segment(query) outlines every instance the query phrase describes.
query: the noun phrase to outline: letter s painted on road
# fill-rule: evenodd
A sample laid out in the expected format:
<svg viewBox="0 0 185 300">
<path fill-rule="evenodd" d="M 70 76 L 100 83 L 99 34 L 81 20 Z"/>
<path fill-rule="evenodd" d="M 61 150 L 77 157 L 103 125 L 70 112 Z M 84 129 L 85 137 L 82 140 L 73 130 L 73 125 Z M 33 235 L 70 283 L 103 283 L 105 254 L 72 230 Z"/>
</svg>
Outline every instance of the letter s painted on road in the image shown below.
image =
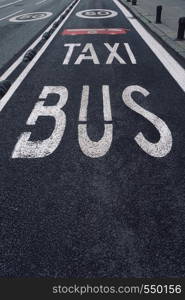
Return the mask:
<svg viewBox="0 0 185 300">
<path fill-rule="evenodd" d="M 142 148 L 144 152 L 145 152 L 151 156 L 156 157 L 163 157 L 167 155 L 171 150 L 172 146 L 172 137 L 171 132 L 164 121 L 152 113 L 146 110 L 140 106 L 133 100 L 132 95 L 133 92 L 138 92 L 145 96 L 146 98 L 149 94 L 149 92 L 145 89 L 139 86 L 135 85 L 134 86 L 130 86 L 126 88 L 123 92 L 122 96 L 123 100 L 127 107 L 141 115 L 154 125 L 155 127 L 159 132 L 160 136 L 160 140 L 156 143 L 152 143 L 147 140 L 141 132 L 136 135 L 135 139 L 136 143 Z"/>
</svg>

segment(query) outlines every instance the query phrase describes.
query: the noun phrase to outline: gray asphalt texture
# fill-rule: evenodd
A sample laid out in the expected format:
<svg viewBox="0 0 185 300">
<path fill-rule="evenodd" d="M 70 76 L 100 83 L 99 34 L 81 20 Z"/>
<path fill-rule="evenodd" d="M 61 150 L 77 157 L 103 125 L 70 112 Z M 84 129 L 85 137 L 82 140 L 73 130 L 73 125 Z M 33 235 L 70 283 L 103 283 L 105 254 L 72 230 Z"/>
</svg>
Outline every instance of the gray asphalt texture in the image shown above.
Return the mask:
<svg viewBox="0 0 185 300">
<path fill-rule="evenodd" d="M 106 0 L 82 0 L 39 61 L 12 97 L 2 112 L 0 119 L 0 150 L 1 181 L 0 188 L 0 215 L 1 219 L 0 246 L 1 256 L 0 277 L 64 277 L 69 278 L 122 277 L 185 277 L 185 234 L 185 126 L 184 117 L 185 107 L 184 94 L 177 84 L 168 73 L 114 3 Z M 35 126 L 26 126 L 26 122 L 44 86 L 64 85 L 69 91 L 69 99 L 64 108 L 67 119 L 67 123 L 63 139 L 56 151 L 50 156 L 40 159 L 10 159 L 11 155 L 20 133 L 32 130 L 32 141 L 48 137 L 53 129 L 53 120 L 49 118 L 40 118 Z M 113 142 L 110 150 L 104 157 L 96 159 L 89 158 L 82 153 L 79 146 L 77 129 L 82 89 L 82 85 L 90 85 L 90 103 L 88 113 L 88 134 L 94 140 L 98 140 L 103 133 L 102 99 L 101 86 L 110 85 L 114 133 Z M 156 143 L 160 137 L 151 123 L 125 106 L 121 98 L 123 90 L 129 85 L 139 85 L 150 91 L 150 96 L 143 98 L 136 94 L 135 99 L 141 106 L 163 119 L 171 130 L 173 138 L 173 145 L 171 153 L 163 158 L 155 158 L 148 155 L 139 148 L 134 139 L 138 132 L 142 131 L 147 139 Z M 137 65 L 131 65 L 126 54 L 121 53 L 122 47 L 118 52 L 129 64 L 121 65 L 115 61 L 112 65 L 94 65 L 90 62 L 85 62 L 78 66 L 71 64 L 67 66 L 61 65 L 66 53 L 65 43 L 80 43 L 84 45 L 89 42 L 93 44 L 102 62 L 108 55 L 103 44 L 104 42 L 115 43 L 129 43 L 137 59 Z M 63 29 L 74 28 L 96 28 L 130 28 L 129 34 L 121 35 L 60 36 Z M 94 8 L 107 8 L 118 12 L 118 17 L 99 20 L 82 19 L 75 16 L 76 11 Z M 54 105 L 56 100 L 52 96 L 47 103 Z M 71 61 L 78 57 L 76 53 Z"/>
<path fill-rule="evenodd" d="M 48 22 L 50 22 L 72 1 L 68 0 L 49 0 L 40 4 L 36 5 L 36 3 L 39 3 L 39 0 L 24 0 L 21 2 L 19 2 L 4 8 L 0 8 L 0 19 L 19 11 L 24 9 L 25 10 L 17 14 L 17 16 L 28 13 L 41 12 L 51 12 L 53 15 L 45 19 L 30 22 L 14 23 L 9 21 L 10 17 L 4 20 L 0 21 L 0 68 L 7 64 L 14 56 L 26 46 L 27 46 L 34 37 L 35 40 L 35 36 L 47 26 Z M 4 6 L 10 3 L 16 2 L 16 0 L 5 0 L 7 1 L 0 2 L 0 6 Z"/>
</svg>

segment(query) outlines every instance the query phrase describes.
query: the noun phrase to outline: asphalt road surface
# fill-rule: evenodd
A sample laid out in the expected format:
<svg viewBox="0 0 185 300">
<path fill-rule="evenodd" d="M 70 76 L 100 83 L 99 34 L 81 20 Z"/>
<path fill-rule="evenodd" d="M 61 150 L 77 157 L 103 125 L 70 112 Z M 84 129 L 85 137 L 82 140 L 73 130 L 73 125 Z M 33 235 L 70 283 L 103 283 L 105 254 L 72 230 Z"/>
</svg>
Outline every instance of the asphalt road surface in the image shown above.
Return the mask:
<svg viewBox="0 0 185 300">
<path fill-rule="evenodd" d="M 0 250 L 1 254 L 0 273 L 1 277 L 81 277 L 85 278 L 104 277 L 185 277 L 185 237 L 184 233 L 185 221 L 185 74 L 183 67 L 184 62 L 176 61 L 139 23 L 117 0 L 80 0 L 73 8 L 30 62 L 16 70 L 16 77 L 11 87 L 0 101 L 0 150 L 1 182 L 0 186 L 1 224 Z"/>
<path fill-rule="evenodd" d="M 51 22 L 62 9 L 70 3 L 70 0 L 8 0 L 0 1 L 0 36 L 1 40 L 0 49 L 0 68 L 10 61 L 10 59 L 20 51 L 29 43 L 31 39 L 35 38 L 35 35 L 39 33 L 49 22 Z M 24 14 L 35 13 L 37 12 L 43 12 L 48 13 L 48 16 L 45 18 L 38 19 L 34 21 L 20 22 L 12 22 L 11 19 L 17 16 L 23 15 Z"/>
</svg>

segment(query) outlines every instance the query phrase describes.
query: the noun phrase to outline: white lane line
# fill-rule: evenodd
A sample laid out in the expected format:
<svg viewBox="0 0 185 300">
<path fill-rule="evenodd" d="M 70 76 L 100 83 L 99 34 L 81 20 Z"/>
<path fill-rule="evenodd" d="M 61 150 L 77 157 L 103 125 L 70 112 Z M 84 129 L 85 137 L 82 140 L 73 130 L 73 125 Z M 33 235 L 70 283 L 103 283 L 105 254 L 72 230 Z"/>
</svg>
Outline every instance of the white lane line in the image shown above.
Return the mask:
<svg viewBox="0 0 185 300">
<path fill-rule="evenodd" d="M 132 18 L 133 16 L 125 7 L 118 2 L 118 0 L 113 0 L 113 1 L 120 9 L 124 15 L 136 30 L 142 38 L 152 51 L 157 57 L 175 80 L 185 93 L 185 71 L 183 67 L 168 53 L 158 41 L 153 38 L 151 34 L 149 34 L 145 28 L 134 18 Z"/>
<path fill-rule="evenodd" d="M 20 10 L 9 15 L 0 19 L 0 21 L 2 21 L 9 18 L 10 17 L 15 15 L 25 10 L 23 9 L 24 10 Z"/>
<path fill-rule="evenodd" d="M 14 2 L 13 2 L 0 6 L 0 9 L 3 8 L 13 5 L 19 2 L 22 2 L 24 0 L 19 0 Z"/>
<path fill-rule="evenodd" d="M 36 41 L 33 42 L 33 44 L 31 44 L 17 60 L 0 76 L 0 81 L 6 80 L 20 64 L 22 61 L 26 52 L 31 49 L 35 47 L 42 39 L 43 34 L 51 29 L 54 23 L 58 21 L 63 13 L 57 18 L 57 19 L 53 21 L 51 25 L 38 37 Z"/>
<path fill-rule="evenodd" d="M 126 49 L 129 57 L 132 63 L 133 64 L 137 64 L 135 57 L 131 49 L 129 44 L 128 43 L 124 43 Z"/>
<path fill-rule="evenodd" d="M 43 3 L 47 1 L 48 0 L 43 0 L 41 1 L 36 3 L 36 5 L 42 4 Z"/>
<path fill-rule="evenodd" d="M 5 96 L 1 98 L 0 103 L 0 113 L 6 104 L 7 104 L 11 97 L 31 70 L 48 47 L 54 38 L 67 20 L 70 16 L 78 4 L 79 4 L 80 0 L 79 0 L 64 19 L 61 23 L 56 29 L 50 37 L 36 55 L 33 59 L 27 66 L 14 82 L 8 91 L 5 95 Z M 66 9 L 65 11 L 69 8 L 70 4 Z"/>
</svg>

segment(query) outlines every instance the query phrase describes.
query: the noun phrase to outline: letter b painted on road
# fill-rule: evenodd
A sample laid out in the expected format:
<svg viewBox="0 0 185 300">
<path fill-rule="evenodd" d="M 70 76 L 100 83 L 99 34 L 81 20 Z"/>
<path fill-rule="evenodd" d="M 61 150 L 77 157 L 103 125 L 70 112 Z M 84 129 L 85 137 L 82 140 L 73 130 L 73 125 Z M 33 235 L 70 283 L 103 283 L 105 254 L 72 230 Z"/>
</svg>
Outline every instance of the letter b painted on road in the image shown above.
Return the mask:
<svg viewBox="0 0 185 300">
<path fill-rule="evenodd" d="M 49 86 L 45 86 L 39 98 L 42 99 L 46 99 L 49 94 L 57 94 L 59 97 L 57 104 L 52 106 L 45 106 L 45 101 L 41 101 L 37 102 L 27 121 L 27 125 L 35 125 L 37 120 L 40 116 L 51 117 L 55 118 L 55 126 L 53 131 L 49 138 L 42 140 L 34 141 L 30 141 L 31 132 L 25 132 L 21 134 L 15 147 L 11 158 L 40 158 L 48 156 L 54 152 L 60 143 L 63 136 L 66 124 L 66 117 L 65 113 L 61 110 L 67 102 L 68 96 L 68 92 L 66 88 L 62 86 L 57 87 Z"/>
</svg>

